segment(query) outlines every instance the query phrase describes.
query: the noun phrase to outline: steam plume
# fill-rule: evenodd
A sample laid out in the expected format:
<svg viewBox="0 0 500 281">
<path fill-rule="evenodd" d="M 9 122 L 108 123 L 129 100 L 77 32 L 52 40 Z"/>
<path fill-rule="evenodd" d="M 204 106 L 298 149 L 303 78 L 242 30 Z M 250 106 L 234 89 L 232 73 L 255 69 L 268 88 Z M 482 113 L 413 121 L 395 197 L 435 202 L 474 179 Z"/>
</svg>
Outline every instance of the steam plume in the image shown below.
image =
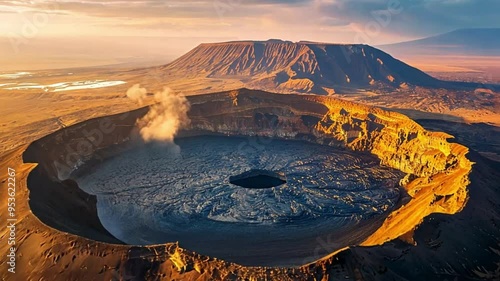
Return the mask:
<svg viewBox="0 0 500 281">
<path fill-rule="evenodd" d="M 173 142 L 175 136 L 181 127 L 189 125 L 190 121 L 186 113 L 190 110 L 190 105 L 185 96 L 174 92 L 165 86 L 162 91 L 155 93 L 154 98 L 156 103 L 150 107 L 149 112 L 142 118 L 137 121 L 142 138 L 147 142 L 154 141 Z M 136 84 L 127 91 L 127 96 L 142 105 L 147 95 L 147 91 L 145 88 L 141 88 L 139 84 Z"/>
<path fill-rule="evenodd" d="M 144 103 L 144 99 L 145 99 L 147 95 L 147 91 L 145 88 L 141 88 L 139 83 L 132 86 L 132 87 L 127 90 L 126 95 L 131 99 L 139 103 L 139 105 L 143 105 Z"/>
</svg>

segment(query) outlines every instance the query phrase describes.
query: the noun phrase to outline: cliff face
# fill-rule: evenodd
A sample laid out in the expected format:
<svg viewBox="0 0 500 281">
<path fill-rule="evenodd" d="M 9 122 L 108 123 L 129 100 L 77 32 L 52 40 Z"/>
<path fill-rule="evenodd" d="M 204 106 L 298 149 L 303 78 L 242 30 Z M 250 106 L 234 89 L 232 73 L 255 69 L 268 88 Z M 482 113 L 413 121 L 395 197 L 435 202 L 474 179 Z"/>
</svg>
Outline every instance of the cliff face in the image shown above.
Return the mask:
<svg viewBox="0 0 500 281">
<path fill-rule="evenodd" d="M 465 156 L 468 152 L 467 148 L 459 144 L 449 143 L 447 139 L 453 137 L 445 133 L 437 132 L 429 132 L 404 115 L 354 103 L 320 96 L 293 96 L 289 97 L 245 90 L 232 93 L 233 105 L 229 99 L 225 102 L 231 114 L 218 113 L 214 116 L 197 118 L 194 112 L 193 129 L 217 132 L 225 134 L 255 134 L 268 137 L 301 138 L 324 144 L 345 147 L 357 151 L 367 151 L 376 155 L 382 164 L 408 173 L 401 183 L 413 199 L 401 208 L 393 212 L 379 230 L 366 240 L 362 245 L 366 246 L 382 244 L 410 232 L 422 222 L 423 218 L 432 213 L 440 213 L 453 214 L 463 209 L 467 200 L 468 175 L 472 168 L 472 164 Z M 260 111 L 268 113 L 267 122 L 258 123 L 255 113 Z M 207 123 L 205 118 L 215 121 Z M 278 103 L 280 107 L 272 107 Z M 265 110 L 261 109 L 265 103 Z"/>
<path fill-rule="evenodd" d="M 459 144 L 446 142 L 451 136 L 440 132 L 429 132 L 407 117 L 398 113 L 388 112 L 360 105 L 351 105 L 336 101 L 322 100 L 329 107 L 329 111 L 316 127 L 318 131 L 331 136 L 353 150 L 369 151 L 377 156 L 382 164 L 395 168 L 408 174 L 401 183 L 413 200 L 392 213 L 382 226 L 361 245 L 367 246 L 380 244 L 413 231 L 428 214 L 435 213 L 453 214 L 462 210 L 469 197 L 466 188 L 469 183 L 468 175 L 472 168 L 472 164 L 465 156 L 468 152 L 467 148 Z"/>
<path fill-rule="evenodd" d="M 337 87 L 362 87 L 383 86 L 398 87 L 402 85 L 437 86 L 441 82 L 377 49 L 367 45 L 345 45 L 303 42 L 292 42 L 276 40 L 263 41 L 249 41 L 208 44 L 202 44 L 168 65 L 161 68 L 164 72 L 187 76 L 196 75 L 212 78 L 238 78 L 252 88 L 308 92 L 313 91 L 326 94 L 333 93 Z"/>
<path fill-rule="evenodd" d="M 25 269 L 22 277 L 35 279 L 52 274 L 63 280 L 106 279 L 118 277 L 183 279 L 202 280 L 230 280 L 238 278 L 252 280 L 271 278 L 283 280 L 306 280 L 328 278 L 326 273 L 336 262 L 330 257 L 307 266 L 291 269 L 244 267 L 183 250 L 175 244 L 141 247 L 105 244 L 115 241 L 97 222 L 94 200 L 85 198 L 84 194 L 58 188 L 64 199 L 56 203 L 50 198 L 39 196 L 59 185 L 80 162 L 105 156 L 102 149 L 130 142 L 134 135 L 134 121 L 146 113 L 146 109 L 87 121 L 54 133 L 31 144 L 24 153 L 24 163 L 38 163 L 37 175 L 45 181 L 25 181 L 33 164 L 20 165 L 19 150 L 2 161 L 20 167 L 18 200 L 21 212 L 18 225 L 19 233 L 28 233 L 19 237 L 20 253 L 25 253 L 18 263 L 19 268 Z M 398 169 L 408 174 L 402 183 L 412 199 L 388 217 L 379 229 L 363 242 L 362 246 L 378 245 L 413 231 L 428 214 L 435 213 L 453 214 L 461 210 L 467 201 L 467 186 L 472 164 L 464 155 L 469 151 L 466 147 L 445 141 L 450 135 L 425 131 L 422 127 L 403 115 L 331 98 L 315 96 L 280 95 L 243 89 L 236 91 L 189 97 L 192 107 L 190 112 L 191 124 L 181 135 L 195 135 L 211 133 L 250 136 L 248 145 L 264 145 L 262 137 L 274 137 L 305 140 L 322 144 L 345 147 L 352 150 L 370 152 L 378 156 L 382 164 Z M 82 220 L 65 211 L 74 204 L 78 204 Z M 26 252 L 27 247 L 35 245 L 40 245 L 39 251 Z M 47 216 L 43 212 L 57 215 Z"/>
</svg>

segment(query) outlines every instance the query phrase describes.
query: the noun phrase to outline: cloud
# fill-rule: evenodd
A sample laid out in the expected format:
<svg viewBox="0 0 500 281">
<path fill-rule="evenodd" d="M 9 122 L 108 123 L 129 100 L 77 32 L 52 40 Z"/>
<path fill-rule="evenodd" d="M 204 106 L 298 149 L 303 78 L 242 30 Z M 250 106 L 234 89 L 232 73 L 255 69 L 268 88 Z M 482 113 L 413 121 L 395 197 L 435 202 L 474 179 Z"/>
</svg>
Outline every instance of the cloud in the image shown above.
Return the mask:
<svg viewBox="0 0 500 281">
<path fill-rule="evenodd" d="M 253 0 L 166 0 L 114 0 L 102 1 L 98 0 L 20 1 L 0 1 L 0 10 L 36 10 L 45 11 L 50 3 L 53 11 L 69 15 L 51 21 L 51 25 L 46 28 L 54 34 L 62 30 L 66 31 L 65 26 L 78 22 L 80 27 L 78 32 L 96 33 L 100 32 L 105 35 L 128 35 L 173 36 L 198 37 L 201 33 L 205 37 L 227 37 L 243 39 L 257 39 L 278 38 L 290 40 L 311 40 L 331 42 L 345 42 L 358 43 L 356 36 L 359 31 L 364 32 L 374 27 L 369 25 L 377 20 L 375 15 L 386 12 L 391 6 L 402 7 L 402 12 L 391 15 L 390 23 L 381 27 L 378 33 L 372 32 L 371 41 L 363 43 L 378 44 L 397 41 L 401 39 L 412 39 L 445 32 L 460 28 L 485 27 L 500 27 L 497 14 L 500 7 L 500 1 L 496 0 Z"/>
<path fill-rule="evenodd" d="M 352 24 L 362 27 L 375 20 L 374 14 L 386 11 L 393 5 L 401 8 L 401 12 L 393 15 L 390 24 L 381 31 L 388 33 L 418 36 L 429 35 L 450 31 L 454 29 L 476 27 L 499 27 L 498 14 L 500 7 L 500 1 L 494 0 L 321 0 L 316 1 L 316 9 L 319 14 L 331 17 L 337 20 L 346 21 Z"/>
<path fill-rule="evenodd" d="M 271 6 L 292 6 L 301 5 L 313 2 L 313 0 L 258 0 L 254 1 L 232 0 L 186 0 L 182 1 L 176 0 L 172 1 L 152 0 L 123 1 L 123 0 L 100 1 L 94 0 L 78 1 L 64 0 L 55 2 L 53 1 L 43 0 L 41 1 L 0 1 L 0 6 L 26 8 L 45 10 L 50 6 L 52 10 L 55 6 L 59 11 L 81 14 L 95 17 L 114 18 L 213 18 L 220 16 L 220 10 L 228 11 L 223 15 L 226 17 L 242 17 L 251 14 L 253 15 L 262 13 L 262 9 L 267 9 Z"/>
</svg>

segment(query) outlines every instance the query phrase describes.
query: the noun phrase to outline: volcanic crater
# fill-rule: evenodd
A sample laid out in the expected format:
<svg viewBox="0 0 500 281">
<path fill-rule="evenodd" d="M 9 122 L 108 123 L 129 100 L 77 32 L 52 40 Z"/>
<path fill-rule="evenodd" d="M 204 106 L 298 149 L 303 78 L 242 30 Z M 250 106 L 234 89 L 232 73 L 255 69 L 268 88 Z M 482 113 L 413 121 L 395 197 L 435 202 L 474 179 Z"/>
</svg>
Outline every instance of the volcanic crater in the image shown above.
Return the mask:
<svg viewBox="0 0 500 281">
<path fill-rule="evenodd" d="M 249 143 L 247 138 L 235 136 L 202 136 L 176 139 L 177 149 L 168 146 L 153 144 L 137 146 L 94 166 L 91 173 L 82 172 L 75 180 L 84 191 L 97 196 L 97 208 L 100 221 L 109 232 L 122 241 L 134 245 L 160 244 L 179 241 L 180 246 L 207 255 L 248 266 L 298 266 L 322 258 L 314 253 L 318 235 L 332 235 L 332 251 L 361 242 L 380 226 L 382 222 L 399 201 L 400 193 L 398 182 L 405 174 L 394 169 L 380 166 L 376 158 L 365 153 L 355 153 L 305 141 L 273 139 L 255 149 L 241 149 L 242 144 Z"/>
<path fill-rule="evenodd" d="M 320 264 L 335 252 L 353 245 L 368 246 L 381 244 L 410 232 L 428 215 L 434 212 L 455 213 L 462 209 L 467 199 L 466 189 L 471 163 L 464 156 L 468 150 L 461 145 L 447 142 L 448 134 L 427 131 L 403 115 L 326 97 L 299 95 L 282 95 L 244 89 L 235 91 L 189 97 L 191 124 L 177 135 L 176 146 L 141 144 L 136 139 L 135 121 L 147 113 L 148 108 L 88 121 L 64 129 L 32 143 L 23 154 L 24 162 L 39 163 L 28 176 L 29 204 L 34 214 L 44 223 L 61 231 L 85 237 L 106 248 L 101 242 L 120 244 L 140 252 L 157 251 L 164 254 L 156 257 L 136 255 L 139 259 L 174 264 L 180 275 L 194 270 L 198 273 L 217 270 L 238 271 L 239 276 L 289 276 L 290 271 L 263 272 L 256 266 L 307 268 L 300 266 L 312 263 Z M 318 247 L 318 239 L 328 237 L 329 247 Z M 122 254 L 122 264 L 126 264 L 131 256 Z M 69 151 L 70 147 L 80 147 L 76 153 Z M 221 259 L 204 259 L 203 255 Z M 103 133 L 102 127 L 112 128 Z"/>
</svg>

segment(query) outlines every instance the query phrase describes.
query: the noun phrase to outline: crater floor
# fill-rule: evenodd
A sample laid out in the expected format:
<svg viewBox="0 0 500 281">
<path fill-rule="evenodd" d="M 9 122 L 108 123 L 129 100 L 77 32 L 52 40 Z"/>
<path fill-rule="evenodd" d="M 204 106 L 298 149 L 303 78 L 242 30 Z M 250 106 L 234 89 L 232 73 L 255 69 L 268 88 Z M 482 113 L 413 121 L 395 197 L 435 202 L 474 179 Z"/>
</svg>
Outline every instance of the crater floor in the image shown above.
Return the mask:
<svg viewBox="0 0 500 281">
<path fill-rule="evenodd" d="M 400 171 L 380 166 L 377 158 L 371 155 L 352 152 L 308 142 L 273 139 L 259 140 L 248 138 L 213 136 L 201 136 L 176 139 L 177 145 L 168 146 L 155 144 L 139 146 L 92 166 L 81 166 L 75 179 L 84 191 L 97 195 L 99 218 L 106 229 L 124 243 L 145 245 L 179 241 L 181 247 L 203 254 L 250 266 L 296 266 L 316 260 L 338 249 L 359 243 L 375 231 L 398 202 L 400 193 L 397 182 L 404 175 Z M 230 183 L 230 178 L 254 170 L 265 170 L 284 175 L 286 182 L 278 186 L 267 188 L 246 188 Z"/>
</svg>

